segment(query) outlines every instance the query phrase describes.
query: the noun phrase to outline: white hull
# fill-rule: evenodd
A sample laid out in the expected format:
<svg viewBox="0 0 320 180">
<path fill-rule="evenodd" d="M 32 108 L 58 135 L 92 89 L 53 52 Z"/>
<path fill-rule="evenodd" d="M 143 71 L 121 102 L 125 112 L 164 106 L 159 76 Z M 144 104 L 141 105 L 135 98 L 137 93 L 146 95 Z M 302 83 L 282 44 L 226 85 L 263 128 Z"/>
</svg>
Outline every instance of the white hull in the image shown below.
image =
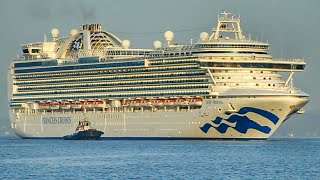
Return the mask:
<svg viewBox="0 0 320 180">
<path fill-rule="evenodd" d="M 162 111 L 152 112 L 148 111 L 140 112 L 111 112 L 107 111 L 103 112 L 95 111 L 87 112 L 86 115 L 91 122 L 93 127 L 104 132 L 103 138 L 145 138 L 176 139 L 266 139 L 272 135 L 289 115 L 301 109 L 309 100 L 295 96 L 281 96 L 283 97 L 237 98 L 209 99 L 204 100 L 203 105 L 201 109 L 197 109 L 174 111 Z M 78 124 L 78 121 L 83 119 L 83 115 L 81 112 L 75 113 L 67 112 L 63 113 L 59 112 L 54 113 L 36 114 L 19 113 L 15 114 L 11 113 L 11 122 L 16 134 L 22 138 L 62 138 L 62 136 L 73 133 Z M 262 112 L 268 112 L 273 114 L 278 118 L 273 122 L 268 118 L 260 115 L 264 113 L 248 112 L 244 112 L 249 109 L 244 107 L 263 110 Z M 237 112 L 230 111 L 228 104 L 231 103 Z M 248 124 L 242 117 L 247 117 L 251 122 Z M 250 125 L 257 123 L 259 128 Z M 231 121 L 236 116 L 237 122 Z M 220 123 L 218 120 L 219 117 L 223 119 Z M 296 108 L 291 108 L 293 104 Z M 225 114 L 229 112 L 232 114 Z"/>
</svg>

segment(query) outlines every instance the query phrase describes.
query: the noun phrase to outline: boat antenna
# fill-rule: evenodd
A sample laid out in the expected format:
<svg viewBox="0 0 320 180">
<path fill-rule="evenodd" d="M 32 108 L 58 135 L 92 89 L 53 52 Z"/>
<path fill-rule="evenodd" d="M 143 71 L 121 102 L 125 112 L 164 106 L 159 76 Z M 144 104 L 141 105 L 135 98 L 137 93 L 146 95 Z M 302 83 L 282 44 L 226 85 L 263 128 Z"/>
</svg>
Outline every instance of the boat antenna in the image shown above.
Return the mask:
<svg viewBox="0 0 320 180">
<path fill-rule="evenodd" d="M 84 118 L 84 120 L 88 120 L 88 118 L 87 118 L 84 106 L 82 105 L 81 107 Z"/>
</svg>

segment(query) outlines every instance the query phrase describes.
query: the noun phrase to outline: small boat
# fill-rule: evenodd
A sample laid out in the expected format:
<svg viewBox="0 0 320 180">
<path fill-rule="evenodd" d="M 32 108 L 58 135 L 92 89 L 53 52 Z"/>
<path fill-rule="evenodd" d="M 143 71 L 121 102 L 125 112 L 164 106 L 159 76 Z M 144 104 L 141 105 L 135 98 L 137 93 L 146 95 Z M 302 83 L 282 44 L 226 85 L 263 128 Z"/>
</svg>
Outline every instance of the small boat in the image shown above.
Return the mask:
<svg viewBox="0 0 320 180">
<path fill-rule="evenodd" d="M 70 106 L 74 109 L 81 109 L 84 103 L 83 101 L 76 101 Z"/>
<path fill-rule="evenodd" d="M 130 106 L 133 107 L 139 107 L 141 102 L 141 100 L 137 99 L 130 101 Z"/>
<path fill-rule="evenodd" d="M 193 98 L 189 100 L 189 104 L 195 106 L 202 106 L 203 102 L 202 98 Z"/>
<path fill-rule="evenodd" d="M 151 106 L 151 104 L 150 100 L 144 99 L 146 100 L 142 100 L 141 102 L 141 106 L 147 107 Z"/>
<path fill-rule="evenodd" d="M 54 109 L 55 110 L 59 109 L 61 103 L 58 101 L 56 101 L 51 104 L 50 105 L 50 109 Z"/>
<path fill-rule="evenodd" d="M 93 105 L 91 106 L 95 108 L 100 108 L 105 107 L 104 102 L 102 100 L 99 100 L 95 101 Z"/>
<path fill-rule="evenodd" d="M 185 98 L 180 98 L 176 100 L 175 105 L 180 106 L 188 106 L 189 104 L 188 100 Z"/>
<path fill-rule="evenodd" d="M 71 101 L 63 101 L 60 106 L 61 109 L 70 109 L 71 107 Z"/>
<path fill-rule="evenodd" d="M 43 109 L 50 109 L 50 105 L 52 103 L 48 101 L 42 101 L 40 104 L 40 108 Z"/>
<path fill-rule="evenodd" d="M 127 101 L 122 101 L 121 104 L 121 106 L 125 107 L 129 106 L 129 102 Z"/>
<path fill-rule="evenodd" d="M 159 107 L 164 106 L 165 99 L 153 99 L 151 103 L 153 106 Z"/>
<path fill-rule="evenodd" d="M 67 135 L 63 136 L 63 139 L 66 140 L 99 140 L 102 134 L 103 136 L 104 132 L 97 130 L 91 127 L 91 123 L 85 118 L 83 121 L 79 121 L 79 123 L 77 127 L 75 132 L 69 135 Z"/>
<path fill-rule="evenodd" d="M 89 100 L 88 101 L 84 103 L 85 107 L 90 108 L 88 107 L 93 107 L 96 101 L 97 100 L 91 99 Z"/>
<path fill-rule="evenodd" d="M 167 106 L 174 106 L 176 99 L 172 98 L 168 98 L 170 99 L 166 99 L 164 102 L 164 105 Z"/>
</svg>

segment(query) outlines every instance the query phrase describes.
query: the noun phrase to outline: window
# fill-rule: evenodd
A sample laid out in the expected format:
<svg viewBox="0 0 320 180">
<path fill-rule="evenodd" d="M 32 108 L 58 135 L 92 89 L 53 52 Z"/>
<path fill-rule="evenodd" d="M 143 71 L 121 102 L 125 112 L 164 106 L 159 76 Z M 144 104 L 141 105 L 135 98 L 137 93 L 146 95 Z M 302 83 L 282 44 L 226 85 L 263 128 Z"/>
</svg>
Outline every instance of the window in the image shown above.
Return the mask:
<svg viewBox="0 0 320 180">
<path fill-rule="evenodd" d="M 32 53 L 39 53 L 40 50 L 38 49 L 32 49 L 32 51 L 31 49 Z"/>
</svg>

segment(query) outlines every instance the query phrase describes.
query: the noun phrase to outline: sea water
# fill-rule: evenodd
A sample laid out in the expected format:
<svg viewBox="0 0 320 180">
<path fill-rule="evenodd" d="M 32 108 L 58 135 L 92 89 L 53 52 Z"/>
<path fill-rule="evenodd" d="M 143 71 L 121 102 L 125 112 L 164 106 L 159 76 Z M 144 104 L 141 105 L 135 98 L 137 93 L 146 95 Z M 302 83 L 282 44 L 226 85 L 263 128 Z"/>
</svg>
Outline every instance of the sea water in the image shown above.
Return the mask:
<svg viewBox="0 0 320 180">
<path fill-rule="evenodd" d="M 308 139 L 299 138 L 279 139 L 274 139 L 266 141 L 118 141 L 114 140 L 86 141 L 40 140 L 25 140 L 17 138 L 1 138 L 0 143 L 0 179 L 320 179 L 320 139 L 316 138 Z"/>
</svg>

